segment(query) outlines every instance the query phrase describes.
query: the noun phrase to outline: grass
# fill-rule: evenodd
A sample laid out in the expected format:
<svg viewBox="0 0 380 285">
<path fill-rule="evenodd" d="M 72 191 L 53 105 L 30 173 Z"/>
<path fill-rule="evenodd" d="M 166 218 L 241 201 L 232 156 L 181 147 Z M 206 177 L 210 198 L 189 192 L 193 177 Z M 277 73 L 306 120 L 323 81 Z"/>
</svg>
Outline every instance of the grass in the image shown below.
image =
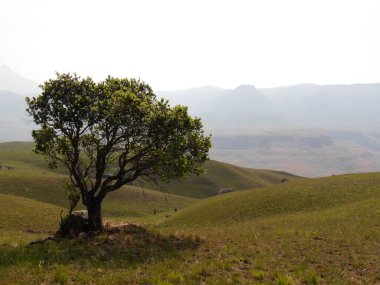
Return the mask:
<svg viewBox="0 0 380 285">
<path fill-rule="evenodd" d="M 11 171 L 5 170 L 0 172 L 0 244 L 8 243 L 0 247 L 0 284 L 274 284 L 380 284 L 380 257 L 379 253 L 380 237 L 380 173 L 342 175 L 315 179 L 304 179 L 294 178 L 287 182 L 274 185 L 286 174 L 264 171 L 257 177 L 259 171 L 235 167 L 210 161 L 208 165 L 210 177 L 205 180 L 192 180 L 188 189 L 190 195 L 195 196 L 202 192 L 214 195 L 211 189 L 233 185 L 251 185 L 251 178 L 263 184 L 252 185 L 259 188 L 216 196 L 204 199 L 198 199 L 129 186 L 108 196 L 103 207 L 105 219 L 114 222 L 135 221 L 144 225 L 145 230 L 138 226 L 136 231 L 73 240 L 51 241 L 25 246 L 26 241 L 43 236 L 57 225 L 59 210 L 67 205 L 62 186 L 65 176 L 45 169 L 26 156 L 22 162 L 22 156 L 15 150 L 15 159 L 9 153 L 7 158 L 20 166 Z M 25 229 L 39 229 L 44 233 L 34 234 Z M 1 147 L 0 143 L 0 161 L 4 158 Z"/>
<path fill-rule="evenodd" d="M 194 252 L 199 246 L 199 240 L 188 237 L 163 236 L 153 232 L 147 231 L 143 228 L 132 225 L 119 234 L 103 235 L 86 239 L 60 240 L 61 241 L 50 240 L 37 244 L 14 248 L 3 246 L 0 252 L 0 284 L 40 284 L 45 283 L 71 284 L 75 283 L 86 284 L 100 283 L 107 284 L 127 284 L 141 272 L 139 268 L 148 264 L 159 265 L 167 260 L 174 260 L 183 253 Z M 180 281 L 181 275 L 172 273 L 169 279 Z M 150 280 L 150 275 L 140 275 L 146 281 Z M 128 272 L 123 272 L 126 268 Z"/>
<path fill-rule="evenodd" d="M 103 208 L 105 218 L 114 222 L 121 221 L 131 220 L 144 223 L 156 223 L 165 219 L 166 219 L 166 216 L 171 216 L 197 201 L 198 199 L 160 192 L 148 189 L 143 189 L 132 186 L 127 186 L 120 190 L 112 193 L 106 197 Z"/>
<path fill-rule="evenodd" d="M 257 218 L 262 218 L 280 215 L 285 215 L 294 213 L 316 211 L 329 208 L 334 207 L 348 203 L 375 197 L 380 198 L 380 173 L 369 173 L 367 174 L 355 174 L 335 176 L 315 179 L 304 179 L 273 186 L 261 189 L 256 189 L 235 193 L 231 193 L 218 196 L 203 200 L 189 207 L 168 221 L 168 225 L 199 226 L 211 226 L 245 221 Z"/>
<path fill-rule="evenodd" d="M 31 247 L 3 248 L 2 267 L 4 273 L 0 279 L 4 283 L 42 283 L 83 284 L 358 284 L 378 284 L 380 280 L 380 257 L 377 253 L 380 242 L 380 173 L 345 175 L 318 179 L 305 179 L 266 188 L 228 194 L 199 201 L 182 210 L 160 223 L 156 222 L 147 225 L 149 238 L 145 239 L 144 235 L 132 236 L 127 235 L 116 237 L 111 243 L 106 236 L 87 241 L 75 240 L 58 243 L 50 242 Z M 176 248 L 176 239 L 186 241 L 189 246 Z M 158 240 L 169 242 L 165 245 L 156 244 L 154 236 L 161 236 Z M 134 244 L 128 244 L 132 238 Z"/>
<path fill-rule="evenodd" d="M 9 195 L 0 194 L 0 229 L 1 233 L 0 238 L 0 244 L 6 243 L 15 245 L 18 244 L 22 244 L 34 239 L 42 238 L 52 234 L 57 230 L 60 219 L 60 213 L 62 208 L 49 204 L 26 198 Z"/>
<path fill-rule="evenodd" d="M 175 209 L 180 210 L 198 200 L 193 198 L 164 193 L 132 186 L 126 186 L 119 190 L 109 194 L 106 198 L 103 205 L 103 213 L 106 219 L 117 221 L 124 221 L 131 218 L 141 222 L 145 221 L 158 220 L 175 213 Z M 16 170 L 0 170 L 1 174 L 0 193 L 10 195 L 27 198 L 64 208 L 68 208 L 68 202 L 63 188 L 64 182 L 68 180 L 66 176 L 48 172 L 40 172 L 32 169 L 26 170 L 14 169 Z M 80 204 L 79 208 L 84 207 Z M 156 215 L 153 214 L 156 209 Z"/>
<path fill-rule="evenodd" d="M 204 261 L 209 259 L 225 265 L 227 271 L 216 268 L 214 263 L 206 264 L 204 270 L 211 274 L 203 279 L 208 284 L 216 284 L 217 277 L 223 276 L 232 283 L 236 283 L 289 284 L 380 284 L 380 257 L 377 253 L 380 242 L 380 173 L 370 174 L 344 175 L 318 179 L 307 179 L 259 190 L 246 191 L 208 199 L 196 203 L 164 223 L 163 232 L 176 232 L 198 235 L 207 241 L 206 249 L 197 258 Z"/>
<path fill-rule="evenodd" d="M 288 173 L 277 171 L 239 167 L 229 164 L 211 160 L 205 163 L 207 174 L 199 176 L 191 176 L 185 180 L 173 181 L 159 188 L 152 185 L 151 189 L 162 190 L 171 193 L 198 198 L 204 198 L 217 195 L 220 189 L 226 188 L 230 188 L 234 191 L 238 191 L 253 188 L 260 188 L 275 184 L 279 184 L 284 181 L 295 180 L 300 178 Z"/>
<path fill-rule="evenodd" d="M 48 171 L 52 171 L 47 168 L 47 162 L 41 156 L 36 154 L 32 152 L 33 143 L 29 142 L 8 142 L 6 143 L 0 143 L 0 164 L 10 165 L 16 168 L 16 169 L 27 170 L 31 169 L 35 170 Z"/>
<path fill-rule="evenodd" d="M 222 277 L 234 284 L 234 279 L 239 283 L 249 284 L 254 282 L 268 284 L 377 284 L 380 280 L 380 270 L 378 266 L 380 257 L 377 253 L 380 239 L 380 199 L 370 199 L 364 201 L 356 202 L 325 210 L 261 218 L 235 224 L 192 228 L 180 227 L 183 234 L 191 233 L 202 237 L 207 243 L 202 251 L 198 252 L 197 261 L 202 260 L 203 270 L 209 274 L 202 280 L 207 284 L 217 284 L 218 278 Z M 189 271 L 193 271 L 194 265 L 188 260 L 187 265 Z M 178 227 L 166 228 L 167 232 L 178 231 Z M 213 260 L 209 264 L 203 262 Z M 218 266 L 223 263 L 223 268 Z"/>
<path fill-rule="evenodd" d="M 220 188 L 231 187 L 235 190 L 240 190 L 250 187 L 261 187 L 275 183 L 280 183 L 282 179 L 293 177 L 288 174 L 279 172 L 236 167 L 228 164 L 211 161 L 207 163 L 208 174 L 200 177 L 192 177 L 186 182 L 174 182 L 161 188 L 151 185 L 147 185 L 161 191 L 154 191 L 144 188 L 129 186 L 108 195 L 103 206 L 105 220 L 120 221 L 131 219 L 140 222 L 160 221 L 182 209 L 196 201 L 195 197 L 204 197 L 217 194 Z M 0 162 L 16 167 L 12 170 L 2 169 L 0 179 L 0 193 L 28 198 L 66 208 L 68 205 L 63 186 L 68 179 L 66 175 L 62 174 L 63 170 L 52 171 L 46 167 L 44 159 L 32 152 L 32 143 L 24 142 L 0 143 Z M 184 196 L 174 194 L 176 193 L 184 194 Z"/>
<path fill-rule="evenodd" d="M 230 164 L 213 161 L 208 161 L 205 165 L 207 170 L 207 174 L 199 176 L 191 176 L 187 179 L 183 179 L 159 186 L 148 184 L 144 186 L 161 192 L 196 198 L 202 198 L 217 195 L 220 189 L 228 187 L 236 191 L 252 188 L 257 188 L 280 183 L 284 180 L 291 180 L 299 178 L 287 173 L 278 171 L 254 169 L 239 167 Z M 44 176 L 55 174 L 57 175 L 66 173 L 63 169 L 58 169 L 53 172 L 46 167 L 47 164 L 42 157 L 33 153 L 32 150 L 33 144 L 29 142 L 14 142 L 10 143 L 0 143 L 0 162 L 7 165 L 14 166 L 19 172 L 26 173 L 26 177 L 34 174 Z"/>
<path fill-rule="evenodd" d="M 0 143 L 0 162 L 15 167 L 13 170 L 0 169 L 0 194 L 4 194 L 27 198 L 64 208 L 68 208 L 68 203 L 63 186 L 65 181 L 68 181 L 68 177 L 59 171 L 52 171 L 46 167 L 46 163 L 42 158 L 31 151 L 32 143 L 18 142 Z M 132 186 L 126 186 L 119 190 L 109 194 L 106 198 L 103 205 L 103 214 L 106 220 L 110 220 L 120 222 L 132 219 L 139 222 L 157 221 L 175 213 L 175 209 L 179 210 L 198 200 L 196 198 L 184 197 L 178 195 L 155 191 L 144 188 Z M 79 208 L 84 207 L 80 205 Z"/>
<path fill-rule="evenodd" d="M 89 241 L 81 240 L 70 240 L 56 243 L 52 241 L 42 244 L 18 248 L 2 247 L 0 261 L 0 282 L 21 284 L 30 283 L 53 283 L 63 279 L 68 284 L 377 284 L 380 280 L 378 247 L 379 241 L 379 226 L 380 204 L 376 197 L 322 210 L 252 219 L 246 222 L 220 226 L 206 227 L 160 227 L 143 234 L 125 234 L 113 238 L 102 236 Z M 184 243 L 179 247 L 175 244 L 179 239 Z"/>
</svg>

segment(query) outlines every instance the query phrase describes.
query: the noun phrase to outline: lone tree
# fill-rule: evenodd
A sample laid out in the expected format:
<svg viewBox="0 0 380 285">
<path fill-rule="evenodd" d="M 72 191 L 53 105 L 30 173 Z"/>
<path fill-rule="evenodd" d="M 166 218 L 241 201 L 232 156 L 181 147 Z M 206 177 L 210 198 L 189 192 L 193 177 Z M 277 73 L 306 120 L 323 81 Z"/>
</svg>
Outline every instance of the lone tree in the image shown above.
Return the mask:
<svg viewBox="0 0 380 285">
<path fill-rule="evenodd" d="M 204 171 L 203 164 L 208 158 L 208 152 L 211 145 L 209 136 L 204 134 L 203 127 L 200 119 L 190 117 L 185 106 L 171 107 L 165 99 L 158 100 L 149 85 L 139 80 L 108 77 L 104 81 L 96 83 L 90 77 L 82 78 L 75 74 L 57 74 L 55 79 L 51 79 L 41 85 L 42 94 L 34 98 L 27 98 L 28 112 L 40 128 L 31 132 L 35 142 L 34 151 L 45 156 L 52 168 L 62 165 L 68 169 L 72 187 L 88 210 L 88 229 L 98 231 L 102 229 L 102 221 L 101 208 L 102 202 L 108 193 L 119 189 L 124 185 L 140 179 L 166 182 L 175 177 L 184 177 L 191 173 L 199 175 Z"/>
</svg>

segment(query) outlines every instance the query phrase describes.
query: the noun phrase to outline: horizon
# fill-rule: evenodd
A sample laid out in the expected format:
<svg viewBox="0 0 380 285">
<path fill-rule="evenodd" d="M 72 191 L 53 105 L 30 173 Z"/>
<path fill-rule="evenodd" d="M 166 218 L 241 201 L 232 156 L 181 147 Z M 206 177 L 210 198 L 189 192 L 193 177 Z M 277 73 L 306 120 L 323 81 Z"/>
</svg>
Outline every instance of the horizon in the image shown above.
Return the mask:
<svg viewBox="0 0 380 285">
<path fill-rule="evenodd" d="M 242 83 L 230 88 L 224 88 L 220 86 L 212 85 L 208 84 L 180 89 L 164 90 L 156 90 L 156 92 L 174 92 L 194 89 L 211 88 L 226 90 L 234 90 L 242 86 L 248 86 L 253 87 L 258 90 L 263 89 L 269 89 L 282 88 L 300 86 L 327 86 L 325 87 L 334 86 L 345 86 L 368 85 L 373 85 L 380 84 L 380 80 L 377 82 L 373 82 L 351 83 L 339 83 L 321 84 L 309 82 L 302 82 L 289 85 L 284 85 L 268 87 L 260 87 L 254 84 Z M 10 66 L 6 64 L 0 64 L 0 68 L 4 67 L 15 73 L 23 78 L 23 79 L 33 81 L 38 85 L 43 84 L 32 78 L 28 78 L 21 74 Z M 1 91 L 9 91 L 21 95 L 25 94 L 20 94 L 14 91 L 6 89 L 2 89 Z M 87 76 L 92 77 L 91 75 L 83 75 L 77 74 L 82 78 Z M 68 72 L 71 73 L 77 73 L 75 72 Z M 95 82 L 102 81 L 100 80 Z M 47 80 L 51 78 L 45 79 Z M 145 82 L 148 83 L 150 82 Z"/>
</svg>

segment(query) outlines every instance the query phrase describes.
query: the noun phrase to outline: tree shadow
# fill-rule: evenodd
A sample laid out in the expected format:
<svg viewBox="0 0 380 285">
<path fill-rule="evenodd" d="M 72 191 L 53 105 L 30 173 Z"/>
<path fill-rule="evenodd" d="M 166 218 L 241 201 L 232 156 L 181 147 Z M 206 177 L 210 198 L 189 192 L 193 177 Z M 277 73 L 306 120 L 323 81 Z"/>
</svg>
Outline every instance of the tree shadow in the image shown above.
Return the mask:
<svg viewBox="0 0 380 285">
<path fill-rule="evenodd" d="M 0 266 L 5 267 L 21 263 L 26 263 L 38 266 L 44 265 L 65 264 L 71 264 L 84 265 L 108 268 L 124 268 L 141 263 L 157 261 L 178 256 L 182 252 L 191 250 L 195 250 L 201 245 L 201 239 L 197 237 L 185 236 L 180 237 L 172 235 L 166 236 L 146 230 L 145 228 L 135 225 L 129 225 L 116 230 L 114 229 L 95 236 L 87 235 L 71 239 L 48 239 L 42 242 L 32 243 L 26 246 L 13 248 L 14 247 L 3 245 L 0 250 Z"/>
</svg>

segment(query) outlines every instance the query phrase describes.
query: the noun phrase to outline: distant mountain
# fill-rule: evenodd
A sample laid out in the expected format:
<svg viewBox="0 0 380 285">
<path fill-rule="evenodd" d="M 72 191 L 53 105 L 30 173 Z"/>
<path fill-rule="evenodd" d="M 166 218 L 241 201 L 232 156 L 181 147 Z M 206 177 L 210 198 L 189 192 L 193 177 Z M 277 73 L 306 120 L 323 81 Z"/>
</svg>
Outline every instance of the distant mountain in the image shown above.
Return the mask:
<svg viewBox="0 0 380 285">
<path fill-rule="evenodd" d="M 201 107 L 199 111 L 200 118 L 204 118 L 206 126 L 214 129 L 229 128 L 233 128 L 237 126 L 246 127 L 252 127 L 256 124 L 274 124 L 275 115 L 272 103 L 269 99 L 258 91 L 255 87 L 247 85 L 242 85 L 233 90 L 227 90 L 218 98 Z"/>
<path fill-rule="evenodd" d="M 35 126 L 27 115 L 26 110 L 27 106 L 25 100 L 25 96 L 28 96 L 38 94 L 40 90 L 37 82 L 26 79 L 12 70 L 7 65 L 0 65 L 0 142 L 6 141 L 27 140 L 31 140 L 31 131 Z"/>
<path fill-rule="evenodd" d="M 380 84 L 329 85 L 323 85 L 304 84 L 300 85 L 276 88 L 260 89 L 259 91 L 270 99 L 275 107 L 277 113 L 284 116 L 287 126 L 299 128 L 300 127 L 324 128 L 365 129 L 377 130 L 380 123 Z"/>
<path fill-rule="evenodd" d="M 210 154 L 213 159 L 249 167 L 283 170 L 305 176 L 320 176 L 340 173 L 380 171 L 380 84 L 332 85 L 321 86 L 310 84 L 303 84 L 294 86 L 260 89 L 245 84 L 230 91 L 214 87 L 203 87 L 171 92 L 158 92 L 159 96 L 165 97 L 175 104 L 184 104 L 189 106 L 190 113 L 201 117 L 207 131 L 212 133 L 213 147 Z"/>
<path fill-rule="evenodd" d="M 188 106 L 191 114 L 201 117 L 207 130 L 211 131 L 223 129 L 244 128 L 251 128 L 258 124 L 263 125 L 279 124 L 281 120 L 276 115 L 273 105 L 270 99 L 257 90 L 254 86 L 246 85 L 242 85 L 232 90 L 227 90 L 209 86 L 189 89 L 180 91 L 164 92 L 158 92 L 158 96 L 168 99 L 172 105 L 181 104 Z"/>
<path fill-rule="evenodd" d="M 219 132 L 226 133 L 222 130 L 231 130 L 235 133 L 245 133 L 249 130 L 258 129 L 320 128 L 327 129 L 343 128 L 348 129 L 367 129 L 376 130 L 380 124 L 380 84 L 332 85 L 321 86 L 310 84 L 302 84 L 294 86 L 273 88 L 257 89 L 253 86 L 242 85 L 232 90 L 227 90 L 214 87 L 203 87 L 171 92 L 158 92 L 159 96 L 167 98 L 174 104 L 183 104 L 189 106 L 190 114 L 202 117 L 207 129 L 213 132 Z"/>
<path fill-rule="evenodd" d="M 22 96 L 13 92 L 6 90 L 2 90 L 4 91 L 0 91 L 0 120 L 19 120 L 26 116 L 26 112 L 25 111 L 26 107 L 25 98 Z"/>
<path fill-rule="evenodd" d="M 240 135 L 212 135 L 213 148 L 211 150 L 211 157 L 214 159 L 242 166 L 261 168 L 266 168 L 285 171 L 308 177 L 325 176 L 335 174 L 380 171 L 380 131 L 374 132 L 356 131 L 309 129 L 288 129 L 276 131 L 255 131 Z"/>
<path fill-rule="evenodd" d="M 198 87 L 181 90 L 173 91 L 161 91 L 157 92 L 158 96 L 169 100 L 172 105 L 176 105 L 180 104 L 188 106 L 192 108 L 197 108 L 197 106 L 201 106 L 207 103 L 220 97 L 225 91 L 224 89 L 218 87 L 210 86 L 205 86 L 201 87 Z"/>
<path fill-rule="evenodd" d="M 211 86 L 207 86 L 177 91 L 157 92 L 158 97 L 168 98 L 171 105 L 181 104 L 188 106 L 191 115 L 201 117 L 207 133 L 212 133 L 213 147 L 211 151 L 211 158 L 226 162 L 249 167 L 281 170 L 305 176 L 316 176 L 352 172 L 380 171 L 380 84 L 330 85 L 301 84 L 294 86 L 258 89 L 249 85 L 241 85 L 234 89 L 224 89 Z M 23 96 L 10 91 L 0 91 L 0 141 L 23 140 L 31 140 L 30 132 L 35 127 L 26 115 L 26 106 Z M 24 93 L 33 93 L 32 89 Z"/>
<path fill-rule="evenodd" d="M 8 91 L 0 91 L 0 142 L 9 141 L 24 140 L 31 140 L 31 131 L 35 126 L 27 116 L 26 110 L 27 106 L 24 97 L 18 94 Z"/>
<path fill-rule="evenodd" d="M 34 81 L 26 79 L 12 70 L 11 69 L 11 68 L 6 65 L 0 65 L 0 90 L 8 90 L 16 93 L 23 94 L 34 94 L 39 92 L 40 90 L 38 86 L 38 83 Z"/>
</svg>

